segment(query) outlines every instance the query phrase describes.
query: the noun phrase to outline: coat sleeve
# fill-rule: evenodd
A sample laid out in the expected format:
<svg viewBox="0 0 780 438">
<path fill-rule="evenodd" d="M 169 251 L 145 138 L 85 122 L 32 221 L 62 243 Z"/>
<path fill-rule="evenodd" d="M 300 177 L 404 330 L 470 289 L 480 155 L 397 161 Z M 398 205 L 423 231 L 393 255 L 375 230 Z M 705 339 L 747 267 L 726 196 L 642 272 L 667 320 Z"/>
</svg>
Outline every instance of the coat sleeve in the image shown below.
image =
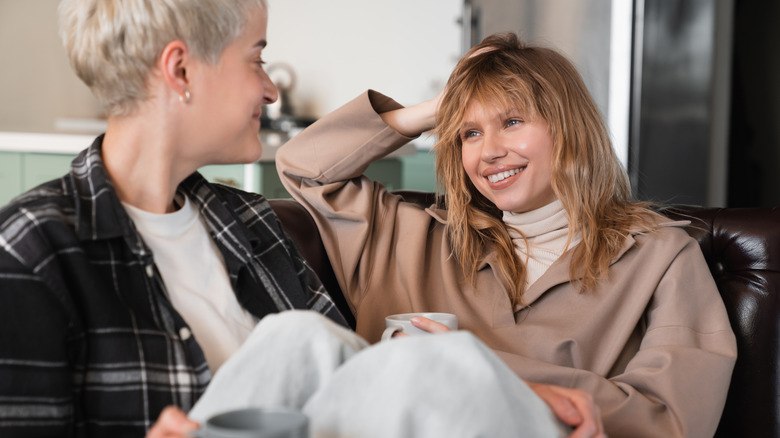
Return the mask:
<svg viewBox="0 0 780 438">
<path fill-rule="evenodd" d="M 61 303 L 40 279 L 17 264 L 7 252 L 0 250 L 0 437 L 36 437 L 73 436 L 76 405 L 74 401 L 74 373 L 67 343 L 79 341 L 68 339 L 71 328 Z"/>
<path fill-rule="evenodd" d="M 399 104 L 376 92 L 368 91 L 339 109 L 318 121 L 286 143 L 277 153 L 277 170 L 284 185 L 294 198 L 303 204 L 315 219 L 338 281 L 354 310 L 370 281 L 371 271 L 378 257 L 388 253 L 392 233 L 387 233 L 401 198 L 390 193 L 380 184 L 361 175 L 370 164 L 399 148 L 411 140 L 386 125 L 379 116 L 380 112 L 400 108 Z"/>
<path fill-rule="evenodd" d="M 693 239 L 689 239 L 668 265 L 656 287 L 637 329 L 640 338 L 638 350 L 607 377 L 585 370 L 545 363 L 503 352 L 498 354 L 526 380 L 576 388 L 592 394 L 601 411 L 608 437 L 711 437 L 715 433 L 725 402 L 737 353 L 736 342 L 724 305 L 698 245 Z"/>
</svg>

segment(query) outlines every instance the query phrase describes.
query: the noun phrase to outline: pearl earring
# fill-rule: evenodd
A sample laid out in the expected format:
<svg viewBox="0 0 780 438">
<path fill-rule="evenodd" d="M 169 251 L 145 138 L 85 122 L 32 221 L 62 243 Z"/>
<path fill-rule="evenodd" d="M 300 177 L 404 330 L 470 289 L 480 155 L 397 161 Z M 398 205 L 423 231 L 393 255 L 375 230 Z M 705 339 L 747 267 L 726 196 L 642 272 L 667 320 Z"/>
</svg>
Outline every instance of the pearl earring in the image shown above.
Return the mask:
<svg viewBox="0 0 780 438">
<path fill-rule="evenodd" d="M 190 92 L 188 90 L 184 90 L 184 95 L 180 95 L 179 97 L 179 101 L 182 103 L 189 103 L 191 96 Z"/>
</svg>

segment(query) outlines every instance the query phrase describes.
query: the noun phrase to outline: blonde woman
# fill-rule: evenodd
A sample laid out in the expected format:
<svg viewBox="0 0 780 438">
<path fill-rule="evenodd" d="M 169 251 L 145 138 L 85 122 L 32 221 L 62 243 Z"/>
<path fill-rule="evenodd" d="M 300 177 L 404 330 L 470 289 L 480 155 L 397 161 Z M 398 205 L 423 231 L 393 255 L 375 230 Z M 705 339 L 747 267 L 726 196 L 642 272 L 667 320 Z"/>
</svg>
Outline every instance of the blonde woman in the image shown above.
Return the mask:
<svg viewBox="0 0 780 438">
<path fill-rule="evenodd" d="M 347 325 L 311 269 L 306 265 L 262 196 L 209 183 L 195 171 L 206 164 L 249 163 L 259 159 L 263 148 L 258 139 L 262 106 L 277 100 L 277 91 L 263 69 L 263 52 L 267 42 L 267 11 L 263 0 L 64 0 L 60 6 L 62 39 L 75 72 L 104 104 L 108 115 L 108 129 L 75 159 L 68 175 L 25 193 L 0 211 L 0 436 L 70 436 L 97 437 L 182 435 L 196 425 L 184 416 L 203 393 L 214 372 L 239 348 L 262 316 L 287 309 L 313 309 Z"/>
<path fill-rule="evenodd" d="M 628 180 L 613 151 L 604 122 L 574 67 L 556 51 L 521 44 L 513 35 L 491 36 L 460 60 L 439 99 L 406 108 L 371 90 L 304 131 L 279 151 L 277 165 L 286 188 L 309 210 L 317 222 L 336 275 L 356 318 L 357 332 L 371 343 L 379 340 L 384 315 L 426 311 L 455 313 L 460 319 L 460 327 L 473 333 L 536 391 L 563 421 L 575 427 L 574 434 L 595 434 L 586 414 L 565 419 L 565 406 L 582 413 L 582 393 L 588 394 L 600 411 L 605 433 L 610 436 L 704 437 L 713 435 L 723 407 L 736 355 L 735 339 L 722 302 L 697 243 L 676 224 L 632 200 Z M 423 210 L 361 175 L 370 164 L 432 127 L 437 130 L 436 173 L 443 191 L 439 204 Z M 422 318 L 415 325 L 434 333 L 447 329 Z"/>
</svg>

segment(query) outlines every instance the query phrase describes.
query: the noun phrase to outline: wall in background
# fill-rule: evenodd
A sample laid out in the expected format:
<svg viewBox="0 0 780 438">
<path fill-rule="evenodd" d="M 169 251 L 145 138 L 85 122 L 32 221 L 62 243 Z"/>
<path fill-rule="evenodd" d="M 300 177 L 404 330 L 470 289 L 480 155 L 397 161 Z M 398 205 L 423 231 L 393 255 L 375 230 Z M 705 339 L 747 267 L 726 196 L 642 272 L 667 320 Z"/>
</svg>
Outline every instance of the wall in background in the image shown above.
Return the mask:
<svg viewBox="0 0 780 438">
<path fill-rule="evenodd" d="M 300 116 L 319 118 L 368 88 L 384 92 L 406 105 L 434 97 L 442 87 L 460 55 L 461 29 L 457 21 L 461 13 L 461 0 L 380 0 L 376 1 L 354 0 L 267 0 L 269 11 L 268 48 L 264 56 L 270 67 L 277 63 L 288 63 L 297 74 L 297 83 L 292 92 L 292 103 Z M 58 0 L 0 0 L 0 57 L 4 60 L 0 72 L 0 131 L 58 132 L 54 124 L 58 118 L 92 118 L 101 116 L 101 109 L 92 95 L 71 70 L 58 35 L 57 12 Z"/>
<path fill-rule="evenodd" d="M 525 43 L 550 47 L 562 53 L 576 66 L 593 98 L 607 121 L 616 153 L 624 166 L 628 165 L 629 112 L 631 80 L 631 53 L 632 27 L 634 19 L 632 2 L 624 0 L 465 0 L 472 8 L 473 22 L 472 43 L 476 43 L 486 36 L 498 32 L 515 32 Z"/>
<path fill-rule="evenodd" d="M 0 57 L 3 61 L 0 67 L 0 131 L 43 132 L 56 132 L 55 121 L 59 117 L 80 118 L 92 118 L 101 116 L 101 108 L 86 86 L 72 72 L 58 35 L 57 12 L 58 0 L 0 0 Z"/>
<path fill-rule="evenodd" d="M 388 94 L 406 106 L 433 97 L 441 90 L 460 55 L 461 28 L 457 21 L 461 13 L 462 0 L 328 0 L 266 0 L 269 8 L 268 48 L 263 54 L 270 67 L 275 63 L 282 62 L 292 65 L 298 80 L 291 99 L 300 116 L 320 117 L 338 107 L 369 87 Z"/>
</svg>

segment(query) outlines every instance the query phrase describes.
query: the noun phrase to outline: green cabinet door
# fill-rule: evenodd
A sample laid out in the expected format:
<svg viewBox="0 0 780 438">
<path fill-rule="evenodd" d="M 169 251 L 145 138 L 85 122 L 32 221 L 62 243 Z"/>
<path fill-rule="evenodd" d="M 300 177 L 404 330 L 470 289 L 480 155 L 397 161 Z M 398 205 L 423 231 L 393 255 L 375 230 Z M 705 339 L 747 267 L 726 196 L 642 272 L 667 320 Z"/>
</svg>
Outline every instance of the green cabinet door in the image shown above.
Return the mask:
<svg viewBox="0 0 780 438">
<path fill-rule="evenodd" d="M 282 184 L 280 179 L 274 162 L 263 162 L 258 164 L 258 173 L 257 177 L 259 183 L 257 191 L 262 194 L 268 199 L 283 198 L 290 198 L 291 196 L 286 190 Z"/>
<path fill-rule="evenodd" d="M 75 158 L 76 154 L 53 154 L 10 152 L 0 152 L 0 205 L 5 205 L 16 196 L 45 182 L 62 177 L 69 172 L 71 161 Z"/>
<path fill-rule="evenodd" d="M 21 166 L 22 160 L 22 154 L 15 152 L 0 152 L 0 206 L 7 204 L 9 201 L 22 192 Z"/>
<path fill-rule="evenodd" d="M 210 182 L 222 184 L 246 190 L 244 186 L 244 176 L 245 170 L 243 164 L 232 164 L 230 165 L 209 165 L 198 169 L 199 173 Z"/>
<path fill-rule="evenodd" d="M 212 165 L 204 167 L 198 170 L 205 178 L 211 182 L 219 183 L 239 188 L 248 191 L 263 194 L 267 199 L 278 198 L 289 198 L 290 196 L 282 185 L 273 162 L 259 162 L 254 164 L 244 165 L 240 164 L 236 165 Z M 246 187 L 245 181 L 252 181 L 251 187 Z M 251 177 L 247 178 L 247 172 L 252 172 Z"/>
<path fill-rule="evenodd" d="M 394 158 L 385 158 L 371 163 L 364 173 L 367 177 L 384 185 L 388 191 L 398 190 L 404 188 L 402 182 L 402 163 L 400 159 Z"/>
<path fill-rule="evenodd" d="M 399 157 L 403 164 L 402 181 L 403 190 L 415 190 L 429 192 L 434 192 L 436 189 L 435 160 L 435 153 L 431 151 L 416 151 L 415 154 Z"/>
<path fill-rule="evenodd" d="M 71 162 L 76 156 L 71 154 L 52 154 L 9 152 L 0 152 L 0 205 L 4 205 L 15 196 L 44 182 L 61 177 L 69 171 Z M 418 151 L 416 154 L 399 158 L 391 158 L 380 160 L 370 165 L 366 172 L 366 176 L 384 184 L 388 190 L 406 189 L 432 191 L 436 188 L 432 153 Z M 281 184 L 274 162 L 262 162 L 249 165 L 238 164 L 234 165 L 209 165 L 198 170 L 209 181 L 236 187 L 244 190 L 261 193 L 267 198 L 289 198 L 290 196 Z M 246 180 L 253 181 L 252 187 L 244 187 Z M 247 172 L 252 172 L 251 178 L 247 178 Z"/>
<path fill-rule="evenodd" d="M 35 187 L 45 182 L 62 177 L 70 171 L 70 167 L 72 160 L 77 156 L 74 154 L 53 154 L 27 153 L 22 156 L 21 191 L 26 191 Z"/>
</svg>

